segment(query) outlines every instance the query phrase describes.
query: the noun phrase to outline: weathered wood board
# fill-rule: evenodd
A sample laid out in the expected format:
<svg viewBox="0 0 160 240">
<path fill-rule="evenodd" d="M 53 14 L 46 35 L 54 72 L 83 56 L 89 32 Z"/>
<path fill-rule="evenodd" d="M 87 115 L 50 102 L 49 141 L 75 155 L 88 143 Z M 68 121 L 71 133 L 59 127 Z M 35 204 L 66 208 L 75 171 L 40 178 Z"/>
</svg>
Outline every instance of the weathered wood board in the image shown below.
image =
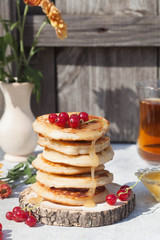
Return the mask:
<svg viewBox="0 0 160 240">
<path fill-rule="evenodd" d="M 112 47 L 116 46 L 120 47 L 131 47 L 133 46 L 140 47 L 160 46 L 160 16 L 150 16 L 120 15 L 97 15 L 96 17 L 93 15 L 90 16 L 82 15 L 71 16 L 67 14 L 63 16 L 68 26 L 68 38 L 63 41 L 57 39 L 56 34 L 54 30 L 50 25 L 46 25 L 45 29 L 43 29 L 41 33 L 41 37 L 39 40 L 39 46 L 44 46 L 44 45 L 49 47 L 53 46 L 62 47 L 66 46 L 69 47 L 73 46 L 86 47 Z M 28 19 L 25 30 L 25 43 L 27 46 L 31 44 L 35 35 L 39 28 L 44 18 L 43 16 L 30 16 Z M 34 24 L 34 30 L 32 29 Z M 29 34 L 32 32 L 34 34 Z"/>
<path fill-rule="evenodd" d="M 95 208 L 80 207 L 72 206 L 66 206 L 53 203 L 46 201 L 44 201 L 38 206 L 32 210 L 33 213 L 39 222 L 49 225 L 61 226 L 65 226 L 69 227 L 73 226 L 82 227 L 98 227 L 113 224 L 127 217 L 134 210 L 135 204 L 135 194 L 132 192 L 127 201 L 123 202 L 119 201 L 113 206 L 111 206 L 106 203 L 97 204 Z M 20 207 L 25 208 L 23 207 L 29 206 L 27 207 L 32 208 L 35 206 L 29 202 L 29 199 L 37 197 L 36 193 L 32 191 L 30 187 L 21 192 L 19 197 Z M 108 185 L 107 190 L 108 188 L 109 192 L 116 193 L 120 186 L 112 183 Z"/>
<path fill-rule="evenodd" d="M 89 0 L 60 0 L 56 0 L 55 2 L 57 7 L 62 13 L 63 14 L 67 12 L 68 13 L 72 15 L 79 14 L 77 15 L 87 14 L 85 15 L 93 14 L 97 15 L 104 14 L 110 15 L 115 14 L 119 14 L 123 15 L 126 13 L 131 13 L 137 15 L 143 14 L 152 15 L 156 15 L 157 11 L 157 0 L 151 0 L 153 1 L 147 0 L 95 0 L 97 1 Z"/>
<path fill-rule="evenodd" d="M 43 75 L 43 77 L 41 81 L 41 90 L 40 101 L 41 102 L 37 103 L 35 95 L 32 95 L 32 99 L 31 104 L 34 115 L 37 116 L 51 112 L 56 112 L 56 107 L 57 103 L 56 101 L 57 97 L 56 95 L 57 93 L 56 88 L 56 84 L 55 65 L 55 49 L 53 48 L 46 48 L 46 49 L 38 53 L 38 54 L 32 63 L 34 67 L 41 70 Z"/>
<path fill-rule="evenodd" d="M 157 48 L 142 48 L 138 47 L 134 48 L 115 47 L 105 48 L 98 47 L 84 48 L 72 47 L 70 48 L 58 48 L 57 55 L 57 73 L 58 93 L 59 111 L 69 111 L 73 110 L 84 111 L 98 115 L 105 116 L 111 123 L 110 131 L 111 141 L 126 142 L 135 142 L 137 138 L 138 126 L 138 101 L 136 93 L 136 82 L 148 78 L 157 78 Z M 156 16 L 156 1 L 145 1 L 145 3 L 140 1 L 134 1 L 134 5 L 129 1 L 116 1 L 116 12 L 114 12 L 114 16 L 116 16 L 117 12 L 122 13 L 123 12 L 122 8 L 126 9 L 130 9 L 130 15 L 148 15 Z M 57 1 L 57 6 L 62 9 L 63 14 L 70 14 L 71 12 L 75 14 L 92 14 L 92 10 L 95 15 L 95 8 L 91 9 L 81 2 L 83 7 L 83 11 L 76 7 L 79 1 L 75 3 L 72 1 L 62 1 L 63 3 L 61 6 L 61 1 Z M 106 6 L 103 1 L 99 1 L 103 10 L 103 14 L 108 11 Z M 115 1 L 104 1 L 109 3 L 114 11 Z M 120 35 L 123 39 L 123 34 L 120 30 Z M 120 24 L 118 21 L 116 25 Z M 123 44 L 121 41 L 119 45 Z"/>
<path fill-rule="evenodd" d="M 68 25 L 69 33 L 69 38 L 63 41 L 56 38 L 55 31 L 51 26 L 47 25 L 40 36 L 39 41 L 40 46 L 46 47 L 46 51 L 40 53 L 33 64 L 43 72 L 44 76 L 42 83 L 41 101 L 37 104 L 33 96 L 32 101 L 32 108 L 35 116 L 49 112 L 62 111 L 87 111 L 90 113 L 107 117 L 111 123 L 110 133 L 111 141 L 122 142 L 135 142 L 137 137 L 138 125 L 138 103 L 135 84 L 138 81 L 148 78 L 155 78 L 159 77 L 159 51 L 158 47 L 160 44 L 160 21 L 159 12 L 160 0 L 100 0 L 95 1 L 91 0 L 57 0 L 56 5 L 61 12 Z M 45 16 L 29 16 L 25 31 L 25 43 L 27 47 L 32 43 L 34 35 Z M 12 11 L 15 6 L 15 0 L 0 1 L 0 13 L 2 12 L 4 16 L 8 16 L 8 19 L 12 18 Z M 0 93 L 0 116 L 4 107 L 2 95 Z M 32 8 L 31 14 L 41 12 L 36 8 Z"/>
</svg>

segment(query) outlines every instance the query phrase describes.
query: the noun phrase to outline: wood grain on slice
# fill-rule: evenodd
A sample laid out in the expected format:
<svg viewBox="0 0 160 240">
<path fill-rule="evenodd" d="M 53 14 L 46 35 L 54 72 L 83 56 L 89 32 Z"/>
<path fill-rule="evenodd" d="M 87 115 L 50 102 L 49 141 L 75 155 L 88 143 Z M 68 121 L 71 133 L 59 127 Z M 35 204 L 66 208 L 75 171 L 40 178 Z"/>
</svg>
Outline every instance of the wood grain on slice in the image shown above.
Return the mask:
<svg viewBox="0 0 160 240">
<path fill-rule="evenodd" d="M 33 209 L 33 213 L 39 222 L 43 223 L 47 225 L 64 226 L 90 227 L 95 227 L 104 226 L 108 225 L 113 224 L 125 218 L 134 210 L 135 204 L 135 194 L 132 192 L 128 200 L 124 202 L 119 201 L 113 206 L 111 206 L 106 203 L 97 204 L 95 208 L 89 208 L 81 206 L 82 207 L 68 206 L 52 203 L 47 201 L 43 201 L 40 205 Z M 19 197 L 20 207 L 33 207 L 34 205 L 29 202 L 29 199 L 37 196 L 36 193 L 32 191 L 30 187 L 29 187 L 22 192 Z M 110 183 L 107 187 L 110 193 L 116 193 L 120 186 L 114 183 Z"/>
</svg>

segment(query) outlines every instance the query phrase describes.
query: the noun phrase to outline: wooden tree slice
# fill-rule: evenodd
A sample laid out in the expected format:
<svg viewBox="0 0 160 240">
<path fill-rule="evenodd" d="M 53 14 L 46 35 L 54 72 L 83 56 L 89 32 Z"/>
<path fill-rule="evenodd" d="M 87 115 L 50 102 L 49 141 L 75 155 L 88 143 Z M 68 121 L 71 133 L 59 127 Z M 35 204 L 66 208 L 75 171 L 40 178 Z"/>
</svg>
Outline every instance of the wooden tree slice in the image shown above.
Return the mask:
<svg viewBox="0 0 160 240">
<path fill-rule="evenodd" d="M 106 203 L 97 204 L 97 206 L 93 208 L 89 208 L 82 206 L 81 207 L 77 206 L 67 206 L 53 203 L 45 200 L 40 205 L 35 207 L 35 205 L 30 203 L 28 199 L 37 197 L 37 194 L 29 187 L 22 192 L 21 192 L 19 197 L 20 207 L 24 208 L 24 207 L 28 206 L 30 208 L 36 207 L 32 211 L 35 216 L 39 222 L 49 225 L 64 226 L 92 227 L 96 227 L 108 225 L 113 224 L 127 217 L 133 210 L 135 206 L 135 194 L 132 192 L 127 201 L 123 202 L 119 201 L 113 206 L 111 206 Z M 118 184 L 112 183 L 108 185 L 107 184 L 107 188 L 110 193 L 116 193 L 120 187 Z"/>
</svg>

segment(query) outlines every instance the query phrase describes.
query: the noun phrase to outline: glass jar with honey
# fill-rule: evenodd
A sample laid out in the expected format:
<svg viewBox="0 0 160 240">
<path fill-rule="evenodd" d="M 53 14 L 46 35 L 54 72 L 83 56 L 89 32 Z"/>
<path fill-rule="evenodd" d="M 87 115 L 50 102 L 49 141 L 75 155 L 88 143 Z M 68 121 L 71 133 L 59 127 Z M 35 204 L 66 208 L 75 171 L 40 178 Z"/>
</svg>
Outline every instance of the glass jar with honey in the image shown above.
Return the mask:
<svg viewBox="0 0 160 240">
<path fill-rule="evenodd" d="M 151 167 L 152 166 L 143 169 L 139 169 L 135 174 L 138 178 L 141 178 L 141 180 L 145 186 L 155 198 L 159 203 L 160 201 L 160 166 L 156 167 Z"/>
<path fill-rule="evenodd" d="M 140 108 L 140 112 L 139 133 L 137 143 L 139 153 L 142 158 L 152 163 L 153 164 L 160 164 L 160 80 L 150 80 L 146 81 L 142 81 L 138 83 L 137 84 L 137 90 L 139 101 Z"/>
</svg>

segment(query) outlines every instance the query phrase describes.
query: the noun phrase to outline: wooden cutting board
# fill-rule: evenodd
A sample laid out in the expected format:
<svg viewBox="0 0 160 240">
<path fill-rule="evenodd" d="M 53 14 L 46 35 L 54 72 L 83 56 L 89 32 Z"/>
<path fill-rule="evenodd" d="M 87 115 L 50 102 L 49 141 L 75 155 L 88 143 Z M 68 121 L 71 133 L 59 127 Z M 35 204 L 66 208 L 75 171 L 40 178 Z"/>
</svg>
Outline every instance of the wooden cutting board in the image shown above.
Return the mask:
<svg viewBox="0 0 160 240">
<path fill-rule="evenodd" d="M 95 208 L 89 208 L 82 206 L 67 206 L 53 203 L 45 200 L 40 205 L 35 207 L 32 211 L 37 219 L 37 221 L 48 225 L 62 226 L 93 227 L 105 226 L 108 225 L 113 224 L 125 218 L 134 210 L 135 204 L 135 194 L 132 192 L 127 201 L 123 202 L 119 201 L 113 206 L 111 206 L 106 203 L 97 204 Z M 29 187 L 20 193 L 19 199 L 20 207 L 24 208 L 27 206 L 31 208 L 35 206 L 29 202 L 29 199 L 37 197 L 37 194 Z M 120 189 L 120 185 L 114 183 L 110 183 L 112 184 L 107 185 L 107 190 L 108 188 L 109 193 L 115 193 Z"/>
</svg>

